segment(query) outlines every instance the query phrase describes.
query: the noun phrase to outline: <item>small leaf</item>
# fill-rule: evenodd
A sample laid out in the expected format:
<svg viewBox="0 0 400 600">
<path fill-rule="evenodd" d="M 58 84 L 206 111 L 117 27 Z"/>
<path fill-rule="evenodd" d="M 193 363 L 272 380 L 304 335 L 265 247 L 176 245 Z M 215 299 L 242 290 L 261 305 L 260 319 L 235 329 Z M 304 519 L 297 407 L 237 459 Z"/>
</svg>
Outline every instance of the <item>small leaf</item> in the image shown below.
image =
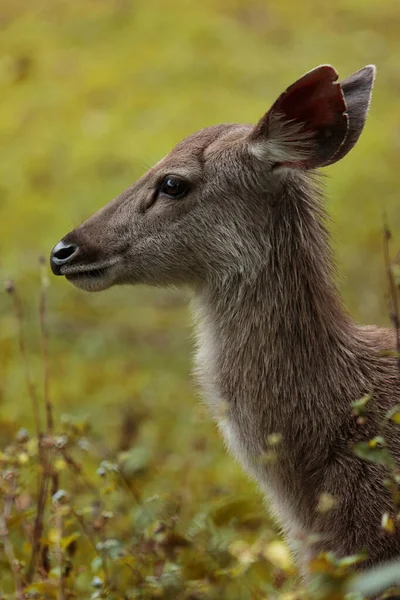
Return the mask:
<svg viewBox="0 0 400 600">
<path fill-rule="evenodd" d="M 273 449 L 269 449 L 261 454 L 258 459 L 258 462 L 265 465 L 270 465 L 276 463 L 279 457 L 279 454 Z"/>
<path fill-rule="evenodd" d="M 274 566 L 279 568 L 285 571 L 291 571 L 293 568 L 293 564 L 292 560 L 291 555 L 288 548 L 284 542 L 276 540 L 268 544 L 264 550 L 263 554 Z"/>
<path fill-rule="evenodd" d="M 373 438 L 368 442 L 368 443 L 371 448 L 382 447 L 385 445 L 385 441 L 383 437 L 381 436 L 377 436 Z"/>
<path fill-rule="evenodd" d="M 383 349 L 378 351 L 377 355 L 381 357 L 389 357 L 398 358 L 400 357 L 400 353 L 395 350 L 391 349 Z"/>
<path fill-rule="evenodd" d="M 281 444 L 282 440 L 282 434 L 280 433 L 271 433 L 273 434 L 269 434 L 267 438 L 267 442 L 269 446 L 277 446 Z"/>
<path fill-rule="evenodd" d="M 337 505 L 337 499 L 332 495 L 328 493 L 323 493 L 321 494 L 320 494 L 316 510 L 321 513 L 325 513 L 330 511 L 334 509 Z"/>
<path fill-rule="evenodd" d="M 333 574 L 336 568 L 332 561 L 330 556 L 326 553 L 324 553 L 319 555 L 314 558 L 308 563 L 308 567 L 311 573 L 316 573 Z"/>
<path fill-rule="evenodd" d="M 370 597 L 382 592 L 391 586 L 400 584 L 400 564 L 398 560 L 395 560 L 369 570 L 352 580 L 349 587 L 349 591 L 357 592 Z"/>
<path fill-rule="evenodd" d="M 123 475 L 127 479 L 133 479 L 138 476 L 145 474 L 151 462 L 151 455 L 149 449 L 146 447 L 136 447 L 127 452 L 121 453 L 118 458 L 119 466 Z"/>
<path fill-rule="evenodd" d="M 81 534 L 78 532 L 76 532 L 66 537 L 62 538 L 61 545 L 62 548 L 64 549 L 68 549 L 69 546 L 79 538 L 81 537 Z"/>
<path fill-rule="evenodd" d="M 388 512 L 384 513 L 382 517 L 381 526 L 384 531 L 389 534 L 393 534 L 395 531 L 395 525 L 392 517 L 391 517 Z"/>
<path fill-rule="evenodd" d="M 375 438 L 375 441 L 367 442 L 361 442 L 354 444 L 353 449 L 354 453 L 361 458 L 368 460 L 375 463 L 383 465 L 390 470 L 394 469 L 396 465 L 393 458 L 385 447 L 379 447 L 378 443 Z"/>
<path fill-rule="evenodd" d="M 366 394 L 361 398 L 353 402 L 352 403 L 353 414 L 356 416 L 361 416 L 365 414 L 366 412 L 368 402 L 371 400 L 371 394 Z"/>
<path fill-rule="evenodd" d="M 368 554 L 366 553 L 358 553 L 360 554 L 346 556 L 342 558 L 338 559 L 338 561 L 337 562 L 339 566 L 346 567 L 352 567 L 352 566 L 364 561 L 368 559 Z"/>
</svg>

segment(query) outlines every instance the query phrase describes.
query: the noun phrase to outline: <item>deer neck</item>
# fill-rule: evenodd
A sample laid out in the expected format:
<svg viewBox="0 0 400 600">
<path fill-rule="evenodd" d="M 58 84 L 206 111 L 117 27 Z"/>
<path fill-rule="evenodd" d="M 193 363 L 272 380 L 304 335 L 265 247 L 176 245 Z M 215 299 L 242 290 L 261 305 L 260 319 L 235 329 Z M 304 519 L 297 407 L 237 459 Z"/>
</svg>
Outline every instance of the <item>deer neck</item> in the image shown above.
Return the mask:
<svg viewBox="0 0 400 600">
<path fill-rule="evenodd" d="M 348 395 L 354 393 L 357 399 L 358 382 L 354 371 L 357 361 L 355 327 L 343 308 L 341 300 L 332 280 L 332 260 L 319 197 L 310 187 L 289 185 L 279 205 L 270 216 L 268 243 L 261 249 L 266 261 L 255 273 L 244 274 L 210 285 L 198 292 L 194 303 L 198 326 L 198 345 L 197 366 L 200 382 L 216 419 L 221 423 L 228 418 L 239 428 L 252 452 L 263 452 L 268 434 L 285 432 L 289 444 L 294 442 L 299 431 L 303 437 L 317 434 L 330 439 L 340 425 L 342 415 L 347 414 L 349 409 Z"/>
</svg>

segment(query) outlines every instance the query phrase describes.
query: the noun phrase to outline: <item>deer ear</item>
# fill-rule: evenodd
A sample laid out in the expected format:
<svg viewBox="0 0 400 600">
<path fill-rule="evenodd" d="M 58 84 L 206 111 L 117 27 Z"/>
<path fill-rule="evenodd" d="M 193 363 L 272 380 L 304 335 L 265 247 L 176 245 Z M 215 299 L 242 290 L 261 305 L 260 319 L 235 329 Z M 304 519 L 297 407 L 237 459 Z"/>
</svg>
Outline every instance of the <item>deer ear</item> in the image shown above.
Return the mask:
<svg viewBox="0 0 400 600">
<path fill-rule="evenodd" d="M 368 65 L 351 75 L 340 83 L 344 95 L 348 117 L 348 129 L 346 137 L 342 145 L 332 159 L 327 164 L 331 164 L 341 159 L 353 148 L 362 132 L 365 124 L 370 104 L 376 72 L 376 67 L 373 65 Z"/>
<path fill-rule="evenodd" d="M 250 137 L 251 151 L 259 157 L 288 166 L 303 168 L 315 168 L 331 164 L 346 154 L 356 142 L 364 126 L 369 105 L 374 75 L 374 67 L 366 67 L 345 80 L 342 85 L 337 82 L 338 75 L 334 68 L 329 65 L 322 65 L 307 73 L 287 89 L 276 101 L 271 108 L 255 127 Z"/>
</svg>

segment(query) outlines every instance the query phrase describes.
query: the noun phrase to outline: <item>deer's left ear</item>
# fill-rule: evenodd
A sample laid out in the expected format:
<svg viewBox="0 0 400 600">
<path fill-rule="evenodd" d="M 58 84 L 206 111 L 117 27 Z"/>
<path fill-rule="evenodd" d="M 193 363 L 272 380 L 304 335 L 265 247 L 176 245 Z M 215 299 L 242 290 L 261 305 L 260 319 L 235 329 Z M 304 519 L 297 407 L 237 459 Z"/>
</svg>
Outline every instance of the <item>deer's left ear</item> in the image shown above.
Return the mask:
<svg viewBox="0 0 400 600">
<path fill-rule="evenodd" d="M 309 72 L 289 87 L 276 101 L 271 108 L 255 127 L 250 136 L 250 150 L 257 156 L 285 166 L 310 169 L 332 164 L 347 154 L 357 141 L 363 129 L 369 107 L 375 72 L 375 67 L 368 66 L 355 73 L 341 83 L 337 82 L 338 75 L 334 68 L 329 65 L 322 65 Z"/>
</svg>

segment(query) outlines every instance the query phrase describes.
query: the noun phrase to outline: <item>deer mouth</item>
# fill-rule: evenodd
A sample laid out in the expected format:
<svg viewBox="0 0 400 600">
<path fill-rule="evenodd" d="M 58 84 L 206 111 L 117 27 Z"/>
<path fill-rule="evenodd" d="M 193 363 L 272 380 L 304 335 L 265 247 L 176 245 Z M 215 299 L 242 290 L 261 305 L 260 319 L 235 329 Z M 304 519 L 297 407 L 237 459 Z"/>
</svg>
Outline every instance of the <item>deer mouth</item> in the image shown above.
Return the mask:
<svg viewBox="0 0 400 600">
<path fill-rule="evenodd" d="M 115 281 L 115 271 L 114 267 L 117 261 L 109 261 L 111 262 L 87 266 L 83 265 L 65 266 L 60 268 L 60 274 L 65 276 L 65 278 L 78 288 L 88 291 L 98 291 L 106 289 L 113 285 Z"/>
</svg>

